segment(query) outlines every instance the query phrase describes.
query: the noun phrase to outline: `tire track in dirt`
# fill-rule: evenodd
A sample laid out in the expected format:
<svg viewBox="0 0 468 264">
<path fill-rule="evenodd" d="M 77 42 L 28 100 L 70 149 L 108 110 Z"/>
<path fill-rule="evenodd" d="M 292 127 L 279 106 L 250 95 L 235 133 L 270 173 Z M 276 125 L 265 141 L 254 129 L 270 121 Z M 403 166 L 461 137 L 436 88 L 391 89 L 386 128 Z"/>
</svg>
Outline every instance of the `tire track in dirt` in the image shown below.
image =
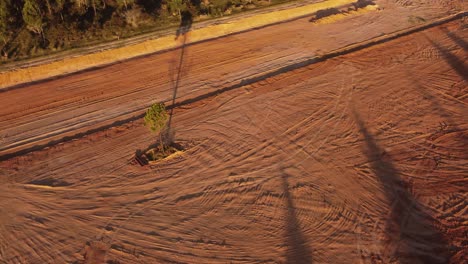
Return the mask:
<svg viewBox="0 0 468 264">
<path fill-rule="evenodd" d="M 359 52 L 285 73 L 257 84 L 219 95 L 209 101 L 179 109 L 175 116 L 176 138 L 195 142 L 194 146 L 177 159 L 165 161 L 148 169 L 129 164 L 129 159 L 136 149 L 146 147 L 153 138 L 139 121 L 0 163 L 0 175 L 9 175 L 17 189 L 1 189 L 15 193 L 5 197 L 5 203 L 22 203 L 10 212 L 19 232 L 16 240 L 8 240 L 11 249 L 5 257 L 7 264 L 23 257 L 22 262 L 48 261 L 57 249 L 64 254 L 54 260 L 63 262 L 79 260 L 86 242 L 102 240 L 108 247 L 106 258 L 124 263 L 155 262 L 223 263 L 227 262 L 260 263 L 284 262 L 306 255 L 316 262 L 347 263 L 351 262 L 370 263 L 377 261 L 417 261 L 417 256 L 398 255 L 394 244 L 387 245 L 386 237 L 392 235 L 386 227 L 393 203 L 383 194 L 386 186 L 381 184 L 372 166 L 381 160 L 393 163 L 403 183 L 413 181 L 411 194 L 436 220 L 435 227 L 446 235 L 455 256 L 463 251 L 466 196 L 460 188 L 466 181 L 462 177 L 466 162 L 464 147 L 465 108 L 466 96 L 425 98 L 414 88 L 406 70 L 410 66 L 420 81 L 434 74 L 435 70 L 446 73 L 445 89 L 463 80 L 443 59 L 431 61 L 410 57 L 400 64 L 393 59 L 402 47 L 409 47 L 410 54 L 419 48 L 406 44 L 414 39 L 425 48 L 430 46 L 422 34 L 415 34 L 369 50 Z M 351 112 L 351 106 L 359 111 L 368 132 L 382 151 L 370 159 L 363 150 L 365 143 Z M 459 130 L 438 129 L 439 123 L 447 119 L 433 102 L 437 98 Z M 49 178 L 69 183 L 65 187 L 31 186 L 31 182 Z M 437 169 L 417 158 L 433 154 L 444 156 Z M 439 36 L 437 28 L 424 31 L 430 39 Z M 33 254 L 21 246 L 25 241 L 38 250 Z M 43 218 L 43 225 L 32 225 L 32 217 Z M 421 82 L 421 88 L 442 89 L 425 82 Z M 464 36 L 451 22 L 448 30 Z M 448 38 L 440 38 L 441 46 L 453 44 Z M 381 65 L 365 57 L 380 57 Z M 430 240 L 417 245 L 431 248 Z M 31 217 L 25 217 L 23 209 L 30 212 Z M 462 47 L 451 50 L 457 55 Z M 453 195 L 440 190 L 452 190 Z"/>
<path fill-rule="evenodd" d="M 111 110 L 115 113 L 110 113 L 109 111 L 97 110 L 96 108 L 95 112 L 99 115 L 92 117 L 88 118 L 87 122 L 83 122 L 75 115 L 63 120 L 63 122 L 72 122 L 67 126 L 75 126 L 92 125 L 98 123 L 101 118 L 111 119 L 114 117 L 121 116 L 122 112 L 118 112 L 119 108 Z M 134 90 L 134 92 L 128 93 L 114 98 L 109 100 L 93 102 L 93 106 L 98 103 L 110 103 L 116 100 L 122 100 L 118 97 L 124 98 L 124 96 L 134 96 L 134 93 L 142 94 L 142 90 Z M 143 104 L 146 105 L 149 103 L 150 99 L 142 99 L 145 97 L 141 97 L 141 99 L 137 100 L 138 103 L 134 103 L 130 110 L 128 110 L 128 106 L 125 106 L 127 110 L 122 113 L 131 113 L 142 107 L 136 107 L 142 102 L 147 102 Z M 14 133 L 11 131 L 3 131 L 7 134 L 3 138 L 10 141 L 15 139 L 19 135 L 24 138 L 24 134 Z M 50 137 L 50 135 L 54 135 L 58 133 L 63 133 L 63 131 L 54 132 L 49 131 L 46 137 Z M 192 92 L 190 92 L 186 95 L 189 95 L 200 90 L 197 88 L 192 88 Z M 259 64 L 260 67 L 265 67 L 269 68 L 268 64 L 263 65 Z M 38 133 L 31 129 L 28 129 L 29 133 Z M 40 122 L 44 122 L 48 119 L 46 115 L 45 119 Z M 23 122 L 30 124 L 35 124 L 27 121 Z M 91 72 L 89 75 L 95 75 L 96 73 Z M 34 139 L 34 135 L 33 138 L 25 142 L 29 142 Z M 150 61 L 147 57 L 145 61 Z M 102 87 L 101 86 L 98 82 L 98 87 Z M 134 101 L 136 100 L 124 100 L 127 101 Z M 38 132 L 43 135 L 45 133 Z M 16 140 L 18 145 L 19 140 Z M 281 56 L 279 60 L 282 60 Z M 53 115 L 55 119 L 56 115 Z M 51 120 L 54 118 L 48 118 Z M 60 124 L 57 121 L 56 124 Z M 50 126 L 51 128 L 54 126 Z M 14 134 L 14 136 L 11 135 Z"/>
</svg>

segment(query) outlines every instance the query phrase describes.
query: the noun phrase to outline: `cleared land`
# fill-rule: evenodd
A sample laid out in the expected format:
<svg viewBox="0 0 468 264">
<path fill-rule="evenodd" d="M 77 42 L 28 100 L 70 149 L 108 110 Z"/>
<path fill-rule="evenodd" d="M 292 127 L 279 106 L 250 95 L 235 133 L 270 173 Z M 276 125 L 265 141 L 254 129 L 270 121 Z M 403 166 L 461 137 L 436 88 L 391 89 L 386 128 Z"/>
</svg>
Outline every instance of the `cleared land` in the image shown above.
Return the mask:
<svg viewBox="0 0 468 264">
<path fill-rule="evenodd" d="M 98 264 L 103 259 L 125 263 L 445 263 L 462 263 L 468 253 L 466 246 L 467 201 L 466 182 L 468 137 L 467 108 L 467 40 L 466 20 L 461 19 L 379 45 L 280 74 L 271 78 L 177 108 L 173 123 L 178 141 L 187 147 L 183 155 L 149 168 L 132 164 L 131 158 L 136 149 L 146 147 L 154 140 L 140 120 L 42 150 L 0 162 L 0 259 L 8 263 L 65 263 L 79 261 Z M 7 137 L 27 134 L 30 120 L 37 120 L 37 136 L 47 130 L 41 112 L 60 128 L 85 122 L 123 111 L 129 111 L 151 101 L 147 96 L 156 94 L 155 87 L 163 87 L 157 98 L 171 98 L 171 80 L 156 74 L 155 57 L 142 58 L 135 66 L 121 64 L 3 93 L 0 98 L 7 105 L 1 112 L 18 109 L 2 116 L 1 130 L 15 131 Z M 254 32 L 251 41 L 257 43 L 256 49 L 245 40 L 241 46 L 231 45 L 240 35 L 224 39 L 225 46 L 211 42 L 187 48 L 187 58 L 200 58 L 207 62 L 203 68 L 196 59 L 188 67 L 179 90 L 183 96 L 224 85 L 242 72 L 271 67 L 308 52 L 316 52 L 315 41 L 326 47 L 346 43 L 343 38 L 354 40 L 367 35 L 377 19 L 390 19 L 383 11 L 315 27 L 302 20 L 290 22 L 289 31 L 267 33 L 271 28 Z M 180 53 L 156 55 L 168 66 Z M 26 103 L 14 103 L 15 97 L 25 101 L 28 92 L 37 106 L 36 111 Z M 367 28 L 356 27 L 347 34 L 343 27 L 360 23 L 372 25 Z M 213 55 L 200 57 L 204 47 L 219 48 Z M 305 25 L 324 38 L 309 36 Z M 235 57 L 237 52 L 246 46 L 250 48 L 241 53 L 244 57 Z M 73 116 L 72 111 L 88 111 L 79 117 Z M 296 35 L 302 35 L 303 41 L 290 42 Z M 63 99 L 53 111 L 55 97 Z M 394 5 L 394 10 L 401 12 L 408 8 Z M 225 68 L 233 67 L 223 76 L 218 72 Z M 6 100 L 3 95 L 17 95 Z M 390 24 L 381 23 L 376 29 Z"/>
<path fill-rule="evenodd" d="M 141 111 L 153 101 L 168 101 L 172 98 L 182 50 L 169 52 L 129 61 L 96 70 L 75 74 L 64 78 L 26 86 L 11 90 L 0 90 L 0 103 L 3 107 L 0 111 L 0 155 L 19 149 L 23 149 L 85 131 L 102 124 L 124 119 L 126 115 L 134 116 L 135 111 Z M 385 2 L 379 3 L 383 10 L 350 17 L 331 24 L 319 25 L 309 22 L 309 17 L 294 21 L 190 46 L 185 49 L 177 95 L 180 100 L 193 97 L 238 84 L 261 73 L 296 63 L 326 52 L 411 26 L 415 25 L 414 17 L 424 17 L 428 19 L 442 16 L 451 10 L 447 7 L 459 7 L 452 1 L 429 5 L 424 3 L 407 8 L 400 3 Z"/>
<path fill-rule="evenodd" d="M 140 56 L 176 48 L 180 44 L 174 37 L 175 28 L 112 43 L 105 43 L 97 46 L 68 51 L 63 53 L 22 62 L 12 63 L 0 68 L 0 89 L 22 83 L 41 80 L 52 77 L 59 76 L 89 68 L 102 66 Z M 303 0 L 282 5 L 235 15 L 231 17 L 220 18 L 194 24 L 191 28 L 191 35 L 187 42 L 194 43 L 248 30 L 292 19 L 296 19 L 320 10 L 342 6 L 351 6 L 356 0 Z"/>
</svg>

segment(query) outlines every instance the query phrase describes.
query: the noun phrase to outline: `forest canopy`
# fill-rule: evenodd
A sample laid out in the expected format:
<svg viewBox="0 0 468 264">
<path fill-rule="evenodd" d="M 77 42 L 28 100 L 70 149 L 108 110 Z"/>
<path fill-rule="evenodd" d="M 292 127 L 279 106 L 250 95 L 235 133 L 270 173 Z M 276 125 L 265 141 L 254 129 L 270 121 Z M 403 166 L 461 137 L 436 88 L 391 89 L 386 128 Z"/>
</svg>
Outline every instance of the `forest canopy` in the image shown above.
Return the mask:
<svg viewBox="0 0 468 264">
<path fill-rule="evenodd" d="M 1 62 L 47 54 L 51 52 L 69 49 L 122 38 L 169 27 L 175 25 L 179 22 L 182 12 L 190 12 L 194 19 L 198 20 L 221 16 L 274 3 L 284 2 L 289 0 L 150 0 L 0 0 L 0 40 Z"/>
</svg>

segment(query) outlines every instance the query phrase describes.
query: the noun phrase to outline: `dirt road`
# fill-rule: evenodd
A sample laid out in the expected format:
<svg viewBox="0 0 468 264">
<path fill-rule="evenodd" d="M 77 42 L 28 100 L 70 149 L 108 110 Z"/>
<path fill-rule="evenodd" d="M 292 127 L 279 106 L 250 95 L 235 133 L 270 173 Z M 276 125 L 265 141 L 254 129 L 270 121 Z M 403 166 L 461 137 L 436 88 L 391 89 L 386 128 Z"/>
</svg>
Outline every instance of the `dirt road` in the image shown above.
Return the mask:
<svg viewBox="0 0 468 264">
<path fill-rule="evenodd" d="M 289 72 L 176 109 L 173 126 L 176 130 L 176 140 L 187 147 L 183 155 L 148 168 L 130 164 L 135 149 L 147 147 L 153 139 L 140 120 L 0 163 L 0 260 L 9 263 L 158 263 L 461 263 L 466 256 L 467 186 L 466 176 L 468 139 L 466 53 L 468 34 L 465 21 L 459 20 L 357 52 Z M 138 61 L 132 68 L 130 63 L 8 92 L 8 96 L 32 94 L 29 109 L 0 97 L 14 110 L 2 117 L 2 131 L 26 131 L 28 119 L 37 119 L 37 130 L 20 134 L 10 133 L 12 137 L 34 136 L 45 130 L 39 124 L 49 117 L 59 128 L 65 123 L 78 124 L 83 120 L 92 122 L 150 102 L 148 95 L 163 99 L 171 96 L 170 82 L 156 73 L 153 56 Z M 187 73 L 180 90 L 183 95 L 227 82 L 258 69 L 316 52 L 317 46 L 303 43 L 294 37 L 336 45 L 323 39 L 342 42 L 346 35 L 331 30 L 319 41 L 304 30 L 307 21 L 295 21 L 280 37 L 295 40 L 294 44 L 279 41 L 278 34 L 255 32 L 258 51 L 246 40 L 241 46 L 208 44 L 188 48 Z M 168 72 L 175 54 L 157 55 L 166 62 L 159 69 Z M 366 30 L 355 26 L 348 39 L 364 37 Z M 342 28 L 362 20 L 351 18 L 339 24 Z M 372 14 L 364 20 L 371 24 L 380 16 Z M 35 101 L 51 103 L 32 110 Z M 203 57 L 205 48 L 219 50 Z M 234 43 L 242 35 L 223 40 Z M 265 55 L 249 61 L 250 54 Z M 223 61 L 218 65 L 210 65 L 211 60 Z M 62 98 L 53 109 L 55 97 Z M 208 63 L 203 67 L 197 64 L 202 60 Z"/>
<path fill-rule="evenodd" d="M 43 144 L 99 126 L 139 113 L 153 101 L 168 101 L 172 98 L 182 50 L 174 51 L 150 56 L 91 71 L 76 74 L 67 77 L 6 91 L 0 92 L 0 103 L 3 107 L 0 111 L 0 156 L 9 153 Z M 436 4 L 428 5 L 423 1 L 417 5 L 405 6 L 399 1 L 377 1 L 383 10 L 350 17 L 332 24 L 318 25 L 309 22 L 307 18 L 190 46 L 185 48 L 181 69 L 181 77 L 176 96 L 181 99 L 191 97 L 234 85 L 263 72 L 285 66 L 338 48 L 410 26 L 414 26 L 416 17 L 422 17 L 429 20 L 460 9 L 453 1 L 440 1 Z"/>
</svg>

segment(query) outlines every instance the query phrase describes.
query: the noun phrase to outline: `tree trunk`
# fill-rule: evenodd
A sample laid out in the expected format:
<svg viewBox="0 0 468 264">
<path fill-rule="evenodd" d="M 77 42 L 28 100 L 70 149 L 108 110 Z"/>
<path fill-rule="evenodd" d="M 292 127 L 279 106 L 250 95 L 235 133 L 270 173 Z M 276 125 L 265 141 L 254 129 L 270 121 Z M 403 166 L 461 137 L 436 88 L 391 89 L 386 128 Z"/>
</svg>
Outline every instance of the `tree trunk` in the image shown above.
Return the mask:
<svg viewBox="0 0 468 264">
<path fill-rule="evenodd" d="M 163 153 L 165 150 L 165 144 L 163 140 L 163 130 L 161 130 L 160 134 L 159 132 L 160 142 L 160 149 Z"/>
</svg>

